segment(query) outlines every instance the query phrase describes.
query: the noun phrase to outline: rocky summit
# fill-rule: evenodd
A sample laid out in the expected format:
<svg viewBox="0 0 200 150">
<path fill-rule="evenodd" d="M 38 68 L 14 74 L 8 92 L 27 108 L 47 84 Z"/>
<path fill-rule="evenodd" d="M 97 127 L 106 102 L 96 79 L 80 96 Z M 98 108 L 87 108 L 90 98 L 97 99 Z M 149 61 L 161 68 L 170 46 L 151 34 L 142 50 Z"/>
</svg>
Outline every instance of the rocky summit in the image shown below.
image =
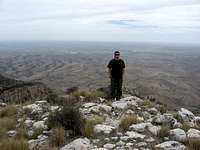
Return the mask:
<svg viewBox="0 0 200 150">
<path fill-rule="evenodd" d="M 199 149 L 200 134 L 199 117 L 194 114 L 190 111 L 184 108 L 181 108 L 176 111 L 168 110 L 161 104 L 148 100 L 144 100 L 134 96 L 128 95 L 124 95 L 124 97 L 117 101 L 111 101 L 97 96 L 93 101 L 88 102 L 84 100 L 84 96 L 80 96 L 82 101 L 80 102 L 79 107 L 76 107 L 77 111 L 73 111 L 73 118 L 67 118 L 67 108 L 63 105 L 52 104 L 44 100 L 36 101 L 32 103 L 21 105 L 11 106 L 5 103 L 0 103 L 0 113 L 1 119 L 6 117 L 6 113 L 3 113 L 7 108 L 7 112 L 12 107 L 15 107 L 16 111 L 14 114 L 16 121 L 16 125 L 6 130 L 6 135 L 2 135 L 3 131 L 0 133 L 1 137 L 6 137 L 9 139 L 15 139 L 22 136 L 22 133 L 21 129 L 25 129 L 26 135 L 22 137 L 27 140 L 28 145 L 28 149 L 33 150 L 53 149 L 68 150 L 155 150 L 185 150 L 195 148 Z M 74 130 L 77 125 L 76 121 L 81 118 L 82 122 L 78 126 L 80 130 L 80 134 L 75 134 Z M 13 118 L 11 113 L 7 113 L 7 117 Z M 70 128 L 69 124 L 70 119 L 71 121 L 72 128 Z M 61 124 L 54 124 L 55 120 Z M 0 141 L 0 148 L 3 145 Z M 75 115 L 75 113 L 79 113 L 80 115 Z M 1 120 L 0 127 L 2 125 Z"/>
</svg>

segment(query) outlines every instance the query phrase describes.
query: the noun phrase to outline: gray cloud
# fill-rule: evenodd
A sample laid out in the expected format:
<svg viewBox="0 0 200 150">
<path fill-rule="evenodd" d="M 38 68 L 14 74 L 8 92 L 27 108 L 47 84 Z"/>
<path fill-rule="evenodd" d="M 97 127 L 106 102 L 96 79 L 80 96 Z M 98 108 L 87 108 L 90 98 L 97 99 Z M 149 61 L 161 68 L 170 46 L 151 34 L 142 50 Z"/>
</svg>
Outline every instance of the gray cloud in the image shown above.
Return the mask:
<svg viewBox="0 0 200 150">
<path fill-rule="evenodd" d="M 185 33 L 180 35 L 183 36 L 193 35 L 195 38 L 200 31 L 200 0 L 142 0 L 138 1 L 128 0 L 76 0 L 71 1 L 57 0 L 22 0 L 18 1 L 14 0 L 8 0 L 4 1 L 0 0 L 0 31 L 1 35 L 0 40 L 7 38 L 18 38 L 20 34 L 31 39 L 39 38 L 48 39 L 52 34 L 55 39 L 68 39 L 72 37 L 77 40 L 81 40 L 79 34 L 86 35 L 82 38 L 93 40 L 95 35 L 102 39 L 108 39 L 110 33 L 118 36 L 111 36 L 110 38 L 116 38 L 112 40 L 127 40 L 132 39 L 132 34 L 138 34 L 145 39 L 151 35 L 152 39 L 156 39 L 157 36 L 161 34 L 167 34 L 171 35 L 175 38 L 174 34 Z"/>
</svg>

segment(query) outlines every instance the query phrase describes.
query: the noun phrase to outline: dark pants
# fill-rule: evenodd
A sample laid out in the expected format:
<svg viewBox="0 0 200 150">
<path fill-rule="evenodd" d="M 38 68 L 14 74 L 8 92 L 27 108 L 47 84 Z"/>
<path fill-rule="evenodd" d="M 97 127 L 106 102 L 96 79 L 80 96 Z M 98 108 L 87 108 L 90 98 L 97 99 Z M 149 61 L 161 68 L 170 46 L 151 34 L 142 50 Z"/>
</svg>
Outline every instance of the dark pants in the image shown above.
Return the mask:
<svg viewBox="0 0 200 150">
<path fill-rule="evenodd" d="M 118 79 L 114 78 L 111 78 L 111 98 L 114 98 L 112 99 L 116 98 L 117 100 L 121 98 L 122 94 L 122 82 L 123 82 L 122 78 Z"/>
</svg>

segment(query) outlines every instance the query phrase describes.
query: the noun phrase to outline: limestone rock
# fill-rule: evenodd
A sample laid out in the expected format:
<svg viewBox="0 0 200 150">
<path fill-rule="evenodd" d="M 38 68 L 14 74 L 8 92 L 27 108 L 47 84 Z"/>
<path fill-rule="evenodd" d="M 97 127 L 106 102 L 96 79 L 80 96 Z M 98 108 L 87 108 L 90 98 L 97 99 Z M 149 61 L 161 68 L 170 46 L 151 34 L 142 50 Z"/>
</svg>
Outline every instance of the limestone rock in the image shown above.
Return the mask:
<svg viewBox="0 0 200 150">
<path fill-rule="evenodd" d="M 41 136 L 38 136 L 38 139 L 30 140 L 28 141 L 29 145 L 29 149 L 32 150 L 38 149 L 41 145 L 46 144 L 48 140 L 48 136 L 43 135 L 39 135 Z"/>
<path fill-rule="evenodd" d="M 13 137 L 16 136 L 17 132 L 18 131 L 12 130 L 8 131 L 7 133 L 9 137 Z"/>
<path fill-rule="evenodd" d="M 168 141 L 163 143 L 162 143 L 155 146 L 155 148 L 163 150 L 186 150 L 186 147 L 182 144 L 176 141 Z"/>
<path fill-rule="evenodd" d="M 189 129 L 187 133 L 187 137 L 190 139 L 200 139 L 200 131 L 196 129 Z"/>
<path fill-rule="evenodd" d="M 185 131 L 179 128 L 171 130 L 170 131 L 170 137 L 171 139 L 176 141 L 183 142 L 186 140 L 186 135 Z"/>
<path fill-rule="evenodd" d="M 184 121 L 192 121 L 194 118 L 195 117 L 193 113 L 190 111 L 184 108 L 181 108 L 179 112 L 178 110 L 178 114 L 182 119 Z"/>
<path fill-rule="evenodd" d="M 153 126 L 148 126 L 147 128 L 149 132 L 150 132 L 154 135 L 155 135 L 156 137 L 159 132 L 161 128 L 160 126 L 156 126 L 152 125 Z"/>
<path fill-rule="evenodd" d="M 101 124 L 97 124 L 96 126 L 95 124 L 94 131 L 95 133 L 99 133 L 110 134 L 115 128 L 112 126 Z"/>
<path fill-rule="evenodd" d="M 105 144 L 104 147 L 104 148 L 109 149 L 109 150 L 114 148 L 115 146 L 115 144 L 113 144 L 107 143 L 109 144 Z"/>
<path fill-rule="evenodd" d="M 130 138 L 128 139 L 144 139 L 145 137 L 145 135 L 137 133 L 137 132 L 132 131 L 128 131 L 124 134 L 126 135 Z"/>
<path fill-rule="evenodd" d="M 61 150 L 72 150 L 70 149 L 77 150 L 88 150 L 90 146 L 90 140 L 86 138 L 79 138 L 75 140 L 61 148 Z"/>
<path fill-rule="evenodd" d="M 142 133 L 143 132 L 144 132 L 147 126 L 151 126 L 153 124 L 149 123 L 140 123 L 138 124 L 134 124 L 129 127 L 129 130 L 131 130 Z"/>
<path fill-rule="evenodd" d="M 33 128 L 38 129 L 38 128 L 47 129 L 47 127 L 44 123 L 44 121 L 38 121 L 33 124 Z"/>
</svg>

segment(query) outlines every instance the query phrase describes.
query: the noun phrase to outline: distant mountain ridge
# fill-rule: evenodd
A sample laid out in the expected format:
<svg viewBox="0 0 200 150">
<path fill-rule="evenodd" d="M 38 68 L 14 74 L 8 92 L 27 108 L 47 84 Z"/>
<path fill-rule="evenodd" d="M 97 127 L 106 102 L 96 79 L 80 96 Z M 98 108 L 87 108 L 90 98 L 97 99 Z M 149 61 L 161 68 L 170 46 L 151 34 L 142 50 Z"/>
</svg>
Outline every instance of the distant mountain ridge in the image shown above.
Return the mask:
<svg viewBox="0 0 200 150">
<path fill-rule="evenodd" d="M 47 86 L 42 83 L 38 82 L 27 82 L 19 80 L 8 78 L 2 75 L 0 75 L 0 102 L 15 102 L 19 103 L 22 102 L 29 101 L 46 98 L 46 97 L 51 91 Z"/>
</svg>

